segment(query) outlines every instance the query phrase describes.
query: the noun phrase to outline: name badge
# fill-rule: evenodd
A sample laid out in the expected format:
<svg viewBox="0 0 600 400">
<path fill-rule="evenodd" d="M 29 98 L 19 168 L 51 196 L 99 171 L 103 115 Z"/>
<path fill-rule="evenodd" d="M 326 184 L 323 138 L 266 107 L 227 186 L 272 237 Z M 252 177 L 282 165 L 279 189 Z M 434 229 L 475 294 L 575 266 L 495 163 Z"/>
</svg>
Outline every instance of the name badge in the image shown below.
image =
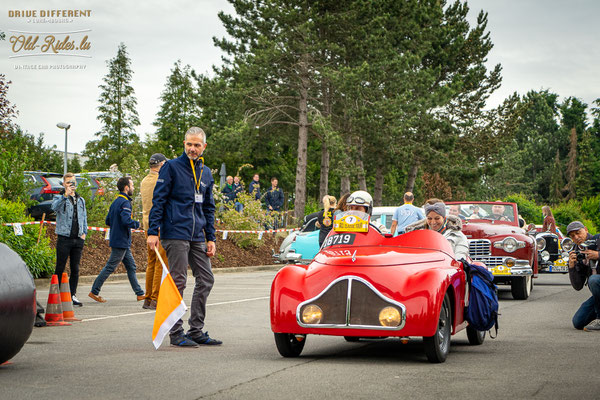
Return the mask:
<svg viewBox="0 0 600 400">
<path fill-rule="evenodd" d="M 198 203 L 202 203 L 203 201 L 203 195 L 200 193 L 196 193 L 195 196 L 195 202 Z"/>
</svg>

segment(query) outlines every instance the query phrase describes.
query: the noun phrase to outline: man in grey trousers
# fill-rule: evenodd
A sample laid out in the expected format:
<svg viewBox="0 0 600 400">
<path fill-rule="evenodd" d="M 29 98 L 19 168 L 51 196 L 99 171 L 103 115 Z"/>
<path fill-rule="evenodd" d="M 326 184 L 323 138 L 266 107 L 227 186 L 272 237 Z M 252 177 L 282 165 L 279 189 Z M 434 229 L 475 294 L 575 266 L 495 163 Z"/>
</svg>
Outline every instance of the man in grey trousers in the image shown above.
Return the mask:
<svg viewBox="0 0 600 400">
<path fill-rule="evenodd" d="M 214 218 L 215 206 L 212 192 L 214 181 L 210 169 L 204 165 L 203 152 L 207 146 L 205 132 L 197 127 L 192 127 L 186 132 L 184 142 L 185 151 L 180 157 L 167 161 L 160 170 L 153 195 L 152 206 L 149 217 L 148 246 L 153 250 L 157 245 L 159 240 L 158 236 L 160 230 L 160 242 L 166 251 L 171 275 L 182 296 L 186 285 L 188 264 L 195 279 L 195 283 L 190 310 L 189 331 L 185 334 L 181 318 L 170 331 L 170 342 L 172 346 L 189 347 L 198 347 L 198 345 L 219 345 L 223 342 L 210 337 L 207 332 L 203 332 L 207 298 L 213 286 L 214 278 L 211 268 L 210 258 L 216 254 Z"/>
</svg>

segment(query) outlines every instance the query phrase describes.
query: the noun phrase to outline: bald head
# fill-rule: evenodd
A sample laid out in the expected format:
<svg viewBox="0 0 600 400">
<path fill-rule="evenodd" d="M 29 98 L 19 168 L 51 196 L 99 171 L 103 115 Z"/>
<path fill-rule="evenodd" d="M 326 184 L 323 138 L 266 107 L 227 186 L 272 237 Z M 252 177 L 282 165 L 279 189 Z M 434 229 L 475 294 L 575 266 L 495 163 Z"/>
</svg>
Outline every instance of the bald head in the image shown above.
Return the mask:
<svg viewBox="0 0 600 400">
<path fill-rule="evenodd" d="M 404 202 L 407 203 L 412 203 L 414 200 L 414 196 L 412 192 L 406 192 L 404 195 Z"/>
</svg>

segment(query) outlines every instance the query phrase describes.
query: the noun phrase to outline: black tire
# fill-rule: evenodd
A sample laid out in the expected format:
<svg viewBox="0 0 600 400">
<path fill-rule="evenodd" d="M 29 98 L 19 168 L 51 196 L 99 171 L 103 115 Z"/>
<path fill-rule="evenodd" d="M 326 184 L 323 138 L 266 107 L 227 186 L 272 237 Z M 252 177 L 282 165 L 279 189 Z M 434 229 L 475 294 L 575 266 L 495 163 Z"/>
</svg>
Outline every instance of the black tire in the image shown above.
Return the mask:
<svg viewBox="0 0 600 400">
<path fill-rule="evenodd" d="M 485 339 L 486 331 L 479 331 L 472 327 L 471 326 L 467 326 L 467 330 L 466 328 L 468 340 L 470 345 L 481 345 L 484 341 Z"/>
<path fill-rule="evenodd" d="M 358 342 L 360 339 L 360 337 L 350 336 L 344 336 L 344 339 L 348 342 Z"/>
<path fill-rule="evenodd" d="M 286 357 L 297 357 L 301 354 L 306 340 L 306 336 L 302 340 L 298 340 L 294 334 L 280 333 L 274 333 L 275 341 L 278 350 L 281 356 Z"/>
<path fill-rule="evenodd" d="M 445 361 L 450 349 L 450 343 L 452 319 L 451 312 L 450 303 L 448 295 L 446 293 L 440 310 L 437 327 L 435 334 L 430 337 L 423 337 L 426 356 L 431 363 L 441 363 Z"/>
<path fill-rule="evenodd" d="M 528 276 L 512 278 L 511 283 L 511 291 L 513 299 L 518 300 L 526 300 L 529 296 L 533 288 L 533 278 L 530 274 Z"/>
</svg>

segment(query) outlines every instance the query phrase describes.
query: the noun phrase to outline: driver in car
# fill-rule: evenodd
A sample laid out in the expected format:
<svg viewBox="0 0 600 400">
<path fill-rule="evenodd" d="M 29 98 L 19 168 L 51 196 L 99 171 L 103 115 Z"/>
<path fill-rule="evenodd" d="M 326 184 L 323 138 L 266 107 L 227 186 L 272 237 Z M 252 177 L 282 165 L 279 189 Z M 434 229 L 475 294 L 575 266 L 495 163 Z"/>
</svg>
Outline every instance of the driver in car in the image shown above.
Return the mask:
<svg viewBox="0 0 600 400">
<path fill-rule="evenodd" d="M 364 191 L 355 191 L 348 197 L 346 202 L 347 210 L 349 211 L 353 210 L 365 212 L 370 216 L 372 215 L 373 205 L 373 200 L 371 196 L 368 192 Z M 389 233 L 388 229 L 384 225 L 377 221 L 371 220 L 370 225 L 374 226 L 380 233 L 385 234 Z"/>
<path fill-rule="evenodd" d="M 507 221 L 511 221 L 513 220 L 504 215 L 505 210 L 505 206 L 501 204 L 496 204 L 492 205 L 492 212 L 491 219 L 494 220 Z"/>
</svg>

